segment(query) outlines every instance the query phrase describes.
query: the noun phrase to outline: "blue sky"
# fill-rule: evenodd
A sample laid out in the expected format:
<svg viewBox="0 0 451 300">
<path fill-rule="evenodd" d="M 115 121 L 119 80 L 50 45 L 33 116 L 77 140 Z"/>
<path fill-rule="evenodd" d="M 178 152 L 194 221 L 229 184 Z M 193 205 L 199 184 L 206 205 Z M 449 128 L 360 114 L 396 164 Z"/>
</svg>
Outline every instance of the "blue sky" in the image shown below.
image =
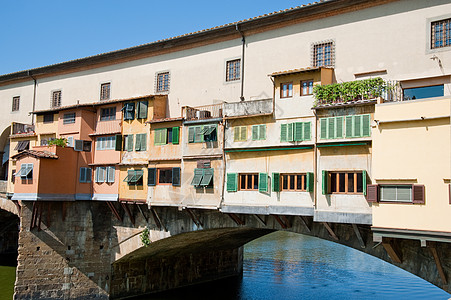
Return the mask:
<svg viewBox="0 0 451 300">
<path fill-rule="evenodd" d="M 201 0 L 197 1 L 110 0 L 0 0 L 0 75 L 61 62 L 147 43 L 252 17 L 275 11 L 309 3 L 309 1 L 279 0 L 246 1 L 242 0 L 212 1 Z"/>
</svg>

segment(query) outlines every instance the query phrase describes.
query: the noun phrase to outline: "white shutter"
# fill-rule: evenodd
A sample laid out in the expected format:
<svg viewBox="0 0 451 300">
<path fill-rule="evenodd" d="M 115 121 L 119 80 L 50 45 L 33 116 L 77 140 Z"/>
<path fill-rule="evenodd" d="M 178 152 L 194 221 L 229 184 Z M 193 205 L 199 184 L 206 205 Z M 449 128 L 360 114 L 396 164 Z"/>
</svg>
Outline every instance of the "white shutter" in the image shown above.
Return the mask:
<svg viewBox="0 0 451 300">
<path fill-rule="evenodd" d="M 111 166 L 108 166 L 107 169 L 107 182 L 112 183 L 114 183 L 115 177 L 115 167 Z"/>
<path fill-rule="evenodd" d="M 69 136 L 68 138 L 67 136 L 67 146 L 70 147 L 74 147 L 74 140 L 73 136 Z"/>
</svg>

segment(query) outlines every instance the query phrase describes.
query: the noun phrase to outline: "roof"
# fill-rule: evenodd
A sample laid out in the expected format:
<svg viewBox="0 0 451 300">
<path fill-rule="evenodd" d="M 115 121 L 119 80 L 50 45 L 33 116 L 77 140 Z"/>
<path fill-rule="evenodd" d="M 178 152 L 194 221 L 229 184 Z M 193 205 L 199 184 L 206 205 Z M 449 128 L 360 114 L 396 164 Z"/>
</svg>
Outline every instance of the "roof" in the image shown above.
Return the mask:
<svg viewBox="0 0 451 300">
<path fill-rule="evenodd" d="M 323 69 L 334 69 L 331 67 L 305 67 L 307 68 L 302 68 L 287 70 L 283 71 L 273 72 L 272 74 L 268 74 L 268 76 L 276 77 L 277 76 L 288 75 L 297 73 L 301 73 L 315 71 Z"/>
<path fill-rule="evenodd" d="M 142 95 L 144 96 L 139 96 L 130 98 L 116 99 L 99 101 L 95 102 L 87 103 L 83 103 L 81 104 L 79 103 L 72 105 L 56 107 L 48 109 L 40 110 L 36 110 L 30 113 L 37 114 L 42 114 L 50 112 L 56 112 L 64 110 L 68 110 L 76 108 L 90 107 L 101 106 L 117 103 L 121 102 L 132 101 L 140 99 L 149 98 L 156 96 L 154 95 Z"/>
<path fill-rule="evenodd" d="M 147 121 L 146 123 L 158 123 L 169 122 L 178 121 L 182 121 L 185 119 L 182 117 L 176 117 L 174 118 L 170 118 L 156 119 Z"/>
<path fill-rule="evenodd" d="M 185 46 L 201 41 L 211 41 L 213 37 L 223 37 L 232 36 L 240 39 L 243 32 L 265 28 L 269 29 L 284 22 L 288 25 L 292 25 L 293 21 L 303 22 L 304 17 L 306 21 L 310 21 L 312 16 L 327 17 L 341 13 L 378 5 L 388 1 L 368 0 L 321 0 L 310 4 L 290 8 L 283 10 L 277 11 L 251 18 L 206 29 L 148 43 L 128 48 L 113 51 L 68 61 L 37 68 L 6 74 L 0 76 L 0 83 L 14 80 L 27 79 L 33 76 L 38 76 L 83 67 L 90 68 L 94 68 L 97 64 L 131 58 L 138 55 L 149 55 L 154 52 Z"/>
<path fill-rule="evenodd" d="M 59 158 L 55 153 L 47 151 L 26 150 L 24 150 L 19 153 L 10 157 L 13 159 L 18 159 L 24 156 L 32 156 L 36 158 L 40 158 L 57 159 Z"/>
</svg>

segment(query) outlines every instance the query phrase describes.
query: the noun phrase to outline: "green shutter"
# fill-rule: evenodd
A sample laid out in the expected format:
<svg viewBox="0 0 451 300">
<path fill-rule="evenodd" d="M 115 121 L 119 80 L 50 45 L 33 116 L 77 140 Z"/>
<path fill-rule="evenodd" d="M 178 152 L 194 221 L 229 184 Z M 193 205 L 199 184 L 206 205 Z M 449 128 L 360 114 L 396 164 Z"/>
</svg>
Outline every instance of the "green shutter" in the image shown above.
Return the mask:
<svg viewBox="0 0 451 300">
<path fill-rule="evenodd" d="M 293 128 L 294 123 L 291 123 L 287 124 L 287 141 L 293 141 L 294 134 L 293 133 Z"/>
<path fill-rule="evenodd" d="M 330 117 L 329 119 L 328 117 L 328 133 L 327 138 L 330 139 L 334 139 L 335 137 L 335 119 L 334 117 Z"/>
<path fill-rule="evenodd" d="M 259 140 L 259 125 L 253 125 L 252 128 L 252 140 Z"/>
<path fill-rule="evenodd" d="M 188 142 L 190 143 L 194 143 L 195 139 L 195 136 L 194 127 L 189 127 L 188 130 Z"/>
<path fill-rule="evenodd" d="M 336 119 L 336 131 L 335 138 L 343 138 L 343 124 L 344 118 L 342 116 L 334 118 Z"/>
<path fill-rule="evenodd" d="M 137 118 L 141 119 L 145 119 L 147 118 L 148 110 L 148 101 L 141 101 L 139 102 L 138 103 L 138 107 Z"/>
<path fill-rule="evenodd" d="M 136 134 L 135 145 L 135 151 L 141 151 L 141 134 Z"/>
<path fill-rule="evenodd" d="M 313 192 L 314 190 L 314 174 L 312 172 L 308 172 L 306 175 L 306 191 L 309 192 Z"/>
<path fill-rule="evenodd" d="M 304 141 L 308 141 L 311 140 L 311 122 L 304 122 L 303 129 L 303 139 Z"/>
<path fill-rule="evenodd" d="M 214 169 L 212 168 L 205 168 L 207 169 L 203 169 L 203 175 L 202 179 L 200 183 L 200 186 L 208 186 L 213 179 L 214 173 Z"/>
<path fill-rule="evenodd" d="M 353 116 L 346 116 L 345 121 L 346 138 L 350 138 L 353 137 Z"/>
<path fill-rule="evenodd" d="M 180 186 L 181 184 L 181 168 L 179 167 L 176 167 L 172 168 L 172 185 L 175 186 Z"/>
<path fill-rule="evenodd" d="M 204 174 L 204 169 L 196 168 L 194 170 L 194 175 L 193 179 L 191 183 L 191 185 L 196 186 L 196 187 L 199 186 L 202 180 L 202 178 Z"/>
<path fill-rule="evenodd" d="M 365 137 L 369 137 L 371 134 L 370 119 L 370 115 L 368 114 L 364 115 L 362 115 L 362 136 Z"/>
<path fill-rule="evenodd" d="M 203 142 L 203 134 L 201 134 L 202 127 L 200 126 L 195 126 L 194 129 L 194 142 Z"/>
<path fill-rule="evenodd" d="M 227 191 L 230 192 L 236 192 L 237 190 L 237 184 L 238 174 L 234 173 L 227 173 Z"/>
<path fill-rule="evenodd" d="M 122 149 L 122 135 L 118 134 L 120 135 L 116 135 L 115 144 L 115 151 L 121 151 Z"/>
<path fill-rule="evenodd" d="M 179 127 L 173 127 L 172 130 L 172 144 L 179 144 Z"/>
<path fill-rule="evenodd" d="M 143 134 L 141 134 L 141 151 L 146 151 L 147 149 L 147 134 L 145 133 Z"/>
<path fill-rule="evenodd" d="M 324 195 L 328 194 L 328 181 L 327 183 L 328 176 L 328 172 L 324 170 L 322 172 L 322 194 Z"/>
<path fill-rule="evenodd" d="M 129 102 L 124 105 L 124 120 L 132 120 L 134 119 L 135 107 L 135 103 L 133 102 Z"/>
<path fill-rule="evenodd" d="M 240 135 L 240 127 L 236 126 L 235 128 L 234 126 L 234 141 L 239 141 Z"/>
<path fill-rule="evenodd" d="M 154 132 L 155 135 L 154 140 L 154 144 L 157 145 L 163 145 L 167 143 L 167 128 L 162 128 L 164 129 L 156 129 Z"/>
<path fill-rule="evenodd" d="M 148 168 L 148 186 L 156 186 L 156 179 L 157 169 L 155 168 Z"/>
<path fill-rule="evenodd" d="M 281 124 L 281 142 L 287 142 L 287 124 Z"/>
<path fill-rule="evenodd" d="M 240 129 L 240 140 L 242 141 L 246 141 L 247 139 L 247 126 L 241 126 Z"/>
<path fill-rule="evenodd" d="M 259 188 L 259 192 L 267 192 L 268 190 L 268 174 L 266 173 L 259 173 L 259 182 L 258 184 Z"/>
<path fill-rule="evenodd" d="M 320 139 L 327 139 L 327 118 L 321 118 L 320 121 Z"/>
<path fill-rule="evenodd" d="M 302 141 L 303 139 L 303 131 L 304 123 L 302 122 L 298 122 L 294 123 L 294 141 Z"/>
<path fill-rule="evenodd" d="M 266 125 L 262 124 L 264 125 L 260 125 L 259 135 L 259 139 L 261 140 L 265 140 L 266 138 Z"/>
<path fill-rule="evenodd" d="M 280 173 L 272 173 L 272 191 L 275 192 L 279 192 L 280 190 Z"/>
<path fill-rule="evenodd" d="M 133 142 L 134 136 L 132 135 L 127 135 L 127 148 L 126 150 L 130 152 L 131 151 L 133 151 Z"/>
<path fill-rule="evenodd" d="M 363 189 L 363 193 L 366 197 L 367 191 L 367 173 L 364 169 L 362 172 L 362 177 Z"/>
<path fill-rule="evenodd" d="M 354 124 L 353 129 L 354 127 L 354 132 L 353 137 L 361 137 L 362 135 L 362 120 L 361 115 L 357 115 L 353 116 L 354 120 Z"/>
</svg>

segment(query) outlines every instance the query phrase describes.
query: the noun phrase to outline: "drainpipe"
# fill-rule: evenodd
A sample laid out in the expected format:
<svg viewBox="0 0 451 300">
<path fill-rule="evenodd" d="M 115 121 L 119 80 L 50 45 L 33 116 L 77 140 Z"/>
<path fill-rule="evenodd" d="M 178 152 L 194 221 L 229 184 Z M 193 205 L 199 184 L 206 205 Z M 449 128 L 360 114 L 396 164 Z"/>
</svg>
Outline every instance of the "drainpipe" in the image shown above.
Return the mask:
<svg viewBox="0 0 451 300">
<path fill-rule="evenodd" d="M 315 177 L 313 194 L 314 198 L 314 208 L 316 211 L 317 207 L 317 182 L 319 182 L 317 174 L 319 173 L 317 169 L 318 167 L 318 160 L 317 162 L 318 156 L 317 142 L 318 128 L 318 117 L 316 113 L 316 110 L 312 110 L 315 116 L 315 129 L 314 148 L 314 170 L 313 168 L 314 174 L 314 179 Z"/>
<path fill-rule="evenodd" d="M 28 71 L 28 76 L 32 78 L 34 82 L 33 100 L 32 103 L 32 110 L 34 113 L 35 109 L 36 93 L 37 84 L 37 80 L 32 76 L 30 71 Z M 34 125 L 34 115 L 32 112 L 31 117 L 31 124 Z"/>
<path fill-rule="evenodd" d="M 236 32 L 237 30 L 240 34 L 242 38 L 242 45 L 241 64 L 241 87 L 240 100 L 243 101 L 245 100 L 244 95 L 244 66 L 245 48 L 245 37 L 242 31 L 239 28 L 237 23 L 236 25 Z"/>
<path fill-rule="evenodd" d="M 224 119 L 223 124 L 223 142 L 222 149 L 223 167 L 223 175 L 222 188 L 221 203 L 219 204 L 219 208 L 222 207 L 222 206 L 224 202 L 226 175 L 226 160 L 225 145 L 226 137 L 225 139 L 226 128 L 228 125 L 228 120 Z"/>
<path fill-rule="evenodd" d="M 273 77 L 271 75 L 270 77 L 271 82 L 272 80 L 273 88 L 273 99 L 272 97 L 273 103 L 273 117 L 274 121 L 276 119 L 275 110 L 275 81 Z"/>
</svg>

